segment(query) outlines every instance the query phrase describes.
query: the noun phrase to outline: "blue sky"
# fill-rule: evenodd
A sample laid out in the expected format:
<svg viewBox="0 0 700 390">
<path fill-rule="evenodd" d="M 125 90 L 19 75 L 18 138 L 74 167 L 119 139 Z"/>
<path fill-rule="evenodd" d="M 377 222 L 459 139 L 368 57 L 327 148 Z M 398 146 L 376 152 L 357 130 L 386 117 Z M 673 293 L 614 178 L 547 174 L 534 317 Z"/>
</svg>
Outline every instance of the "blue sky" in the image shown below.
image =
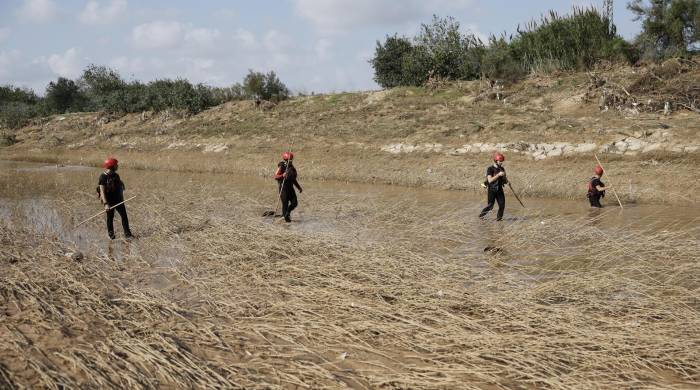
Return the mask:
<svg viewBox="0 0 700 390">
<path fill-rule="evenodd" d="M 42 94 L 48 82 L 60 76 L 76 78 L 89 63 L 111 66 L 128 79 L 149 80 L 166 77 L 182 77 L 216 86 L 227 86 L 242 79 L 248 69 L 264 71 L 274 70 L 293 91 L 322 92 L 377 89 L 368 60 L 372 55 L 376 42 L 388 34 L 415 35 L 421 22 L 430 22 L 432 14 L 455 17 L 464 29 L 482 36 L 505 31 L 514 32 L 516 27 L 552 9 L 562 12 L 569 12 L 572 6 L 602 6 L 603 0 L 280 0 L 232 1 L 134 0 L 0 0 L 0 83 L 29 87 Z M 626 1 L 615 0 L 615 22 L 621 35 L 632 38 L 639 28 L 625 7 Z"/>
</svg>

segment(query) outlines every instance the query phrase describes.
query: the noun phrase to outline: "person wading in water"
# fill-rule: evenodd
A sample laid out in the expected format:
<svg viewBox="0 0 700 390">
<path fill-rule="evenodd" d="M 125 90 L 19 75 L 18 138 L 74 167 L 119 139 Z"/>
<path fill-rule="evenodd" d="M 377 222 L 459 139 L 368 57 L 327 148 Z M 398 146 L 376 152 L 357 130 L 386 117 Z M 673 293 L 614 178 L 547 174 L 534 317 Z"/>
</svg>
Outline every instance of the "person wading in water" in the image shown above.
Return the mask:
<svg viewBox="0 0 700 390">
<path fill-rule="evenodd" d="M 501 221 L 502 219 L 505 207 L 505 201 L 504 186 L 508 183 L 504 166 L 505 156 L 497 151 L 493 156 L 494 164 L 488 167 L 486 173 L 486 180 L 484 183 L 488 189 L 487 202 L 487 206 L 483 209 L 479 215 L 479 218 L 483 219 L 489 211 L 493 209 L 495 201 L 498 203 L 497 221 Z"/>
<path fill-rule="evenodd" d="M 282 155 L 282 161 L 278 163 L 278 167 L 274 177 L 278 184 L 278 190 L 282 204 L 282 215 L 286 222 L 291 222 L 291 212 L 297 207 L 298 203 L 296 194 L 293 187 L 296 187 L 301 194 L 303 191 L 297 180 L 297 172 L 292 162 L 294 155 L 292 152 L 284 152 Z"/>
<path fill-rule="evenodd" d="M 127 212 L 124 203 L 111 209 L 111 207 L 124 201 L 123 194 L 125 187 L 119 176 L 116 172 L 118 168 L 118 161 L 113 158 L 107 158 L 103 164 L 104 172 L 100 175 L 98 183 L 98 190 L 100 199 L 104 206 L 106 211 L 106 220 L 108 233 L 110 240 L 115 238 L 113 223 L 115 210 L 119 213 L 125 237 L 129 238 L 133 237 L 129 227 Z"/>
<path fill-rule="evenodd" d="M 594 170 L 595 175 L 589 180 L 588 187 L 587 196 L 589 200 L 591 207 L 600 208 L 604 207 L 600 204 L 600 199 L 605 196 L 605 191 L 607 188 L 601 180 L 601 178 L 604 173 L 603 168 L 599 165 L 597 165 Z"/>
</svg>

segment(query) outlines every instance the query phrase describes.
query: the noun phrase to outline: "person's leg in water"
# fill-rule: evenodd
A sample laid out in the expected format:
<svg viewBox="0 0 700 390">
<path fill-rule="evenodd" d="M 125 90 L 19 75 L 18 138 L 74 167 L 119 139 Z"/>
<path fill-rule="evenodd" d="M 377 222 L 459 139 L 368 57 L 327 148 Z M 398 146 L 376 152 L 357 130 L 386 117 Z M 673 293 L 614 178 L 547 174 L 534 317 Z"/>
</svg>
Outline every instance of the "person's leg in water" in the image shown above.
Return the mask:
<svg viewBox="0 0 700 390">
<path fill-rule="evenodd" d="M 296 193 L 292 187 L 289 191 L 289 199 L 288 216 L 291 217 L 291 212 L 298 206 L 298 202 Z"/>
<path fill-rule="evenodd" d="M 115 210 L 119 213 L 125 237 L 127 238 L 132 237 L 132 234 L 130 230 L 126 209 L 124 204 L 118 206 L 113 210 Z"/>
<path fill-rule="evenodd" d="M 290 198 L 289 189 L 285 189 L 283 188 L 280 194 L 281 198 L 282 206 L 282 215 L 287 223 L 291 221 L 289 214 L 290 210 Z"/>
<path fill-rule="evenodd" d="M 113 224 L 114 214 L 115 213 L 114 209 L 110 209 L 106 211 L 106 221 L 108 233 L 108 235 L 110 239 L 114 239 L 115 237 Z"/>
<path fill-rule="evenodd" d="M 483 209 L 479 215 L 479 218 L 484 218 L 488 212 L 490 212 L 493 208 L 495 203 L 496 197 L 496 192 L 489 189 L 488 191 L 487 200 L 487 206 Z"/>
<path fill-rule="evenodd" d="M 497 192 L 496 191 L 495 197 L 499 207 L 497 213 L 497 221 L 501 221 L 502 220 L 505 208 L 505 195 L 503 190 L 502 189 Z"/>
<path fill-rule="evenodd" d="M 601 208 L 603 207 L 601 203 L 600 202 L 600 196 L 591 195 L 590 197 L 589 195 L 589 200 L 591 207 L 597 208 Z"/>
</svg>

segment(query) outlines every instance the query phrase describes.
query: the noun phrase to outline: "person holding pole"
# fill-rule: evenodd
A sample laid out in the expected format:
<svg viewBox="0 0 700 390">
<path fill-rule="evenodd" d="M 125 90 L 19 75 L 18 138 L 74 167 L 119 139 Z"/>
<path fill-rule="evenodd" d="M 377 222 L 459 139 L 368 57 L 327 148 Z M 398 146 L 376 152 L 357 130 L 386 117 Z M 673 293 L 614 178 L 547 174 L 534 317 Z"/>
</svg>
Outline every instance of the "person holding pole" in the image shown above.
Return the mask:
<svg viewBox="0 0 700 390">
<path fill-rule="evenodd" d="M 482 219 L 493 209 L 495 203 L 498 203 L 497 221 L 501 221 L 505 210 L 505 200 L 504 187 L 508 182 L 503 164 L 505 160 L 504 155 L 499 152 L 495 152 L 493 155 L 494 164 L 488 167 L 486 171 L 486 180 L 484 183 L 487 187 L 488 191 L 487 200 L 487 205 L 478 216 Z"/>
<path fill-rule="evenodd" d="M 588 189 L 587 196 L 589 200 L 591 207 L 599 208 L 603 207 L 599 200 L 605 196 L 606 187 L 601 180 L 601 178 L 604 173 L 604 169 L 600 165 L 596 165 L 594 169 L 594 176 L 590 180 L 588 184 Z"/>
<path fill-rule="evenodd" d="M 133 236 L 130 230 L 126 208 L 124 202 L 123 194 L 125 187 L 119 176 L 116 172 L 118 168 L 118 160 L 111 157 L 104 161 L 103 166 L 105 170 L 99 177 L 98 186 L 99 197 L 105 209 L 108 235 L 111 240 L 115 238 L 113 223 L 115 210 L 119 213 L 125 237 L 130 238 Z"/>
<path fill-rule="evenodd" d="M 282 160 L 279 164 L 274 176 L 274 178 L 278 183 L 278 191 L 282 205 L 282 215 L 286 222 L 291 222 L 291 212 L 297 207 L 298 203 L 296 194 L 293 187 L 296 187 L 301 194 L 303 190 L 297 180 L 297 171 L 293 164 L 294 154 L 291 152 L 284 152 L 282 155 Z"/>
</svg>

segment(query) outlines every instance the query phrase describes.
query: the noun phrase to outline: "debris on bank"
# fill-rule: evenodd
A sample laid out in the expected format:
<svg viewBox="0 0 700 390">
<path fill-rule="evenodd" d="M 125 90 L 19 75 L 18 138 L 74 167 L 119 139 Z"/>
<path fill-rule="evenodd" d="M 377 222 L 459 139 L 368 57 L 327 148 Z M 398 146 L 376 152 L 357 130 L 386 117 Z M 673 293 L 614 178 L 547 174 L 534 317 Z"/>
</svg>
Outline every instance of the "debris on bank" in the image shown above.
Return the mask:
<svg viewBox="0 0 700 390">
<path fill-rule="evenodd" d="M 633 137 L 626 137 L 607 144 L 558 142 L 550 143 L 529 143 L 525 142 L 503 143 L 479 143 L 465 144 L 459 147 L 447 147 L 438 143 L 411 144 L 399 143 L 390 144 L 380 147 L 382 151 L 393 154 L 404 154 L 417 152 L 424 153 L 445 153 L 449 155 L 462 155 L 472 153 L 487 153 L 497 150 L 524 154 L 529 155 L 536 160 L 542 160 L 547 158 L 570 155 L 587 154 L 594 152 L 608 153 L 626 155 L 632 155 L 657 151 L 663 151 L 679 153 L 697 153 L 700 149 L 700 145 L 694 144 L 686 144 L 667 142 L 656 142 Z"/>
</svg>

